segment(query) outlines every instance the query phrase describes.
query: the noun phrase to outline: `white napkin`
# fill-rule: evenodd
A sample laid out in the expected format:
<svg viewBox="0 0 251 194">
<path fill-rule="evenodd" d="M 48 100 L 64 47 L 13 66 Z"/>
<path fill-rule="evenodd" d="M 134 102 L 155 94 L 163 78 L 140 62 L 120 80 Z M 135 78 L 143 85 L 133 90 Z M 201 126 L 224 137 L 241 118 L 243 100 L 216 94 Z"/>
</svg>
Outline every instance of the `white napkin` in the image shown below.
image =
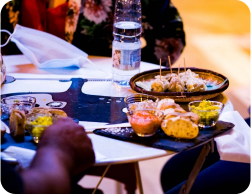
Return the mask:
<svg viewBox="0 0 251 194">
<path fill-rule="evenodd" d="M 24 148 L 22 148 L 14 146 L 9 146 L 8 148 L 4 150 L 1 154 L 1 159 L 9 161 L 7 160 L 15 161 L 15 160 L 23 167 L 21 168 L 26 168 L 31 165 L 30 164 L 35 155 L 36 151 Z"/>
<path fill-rule="evenodd" d="M 227 132 L 216 138 L 215 139 L 217 146 L 218 151 L 220 155 L 221 160 L 237 162 L 250 163 L 250 128 L 245 121 L 237 111 L 230 111 L 222 113 L 222 114 L 219 119 L 220 120 L 233 123 L 235 127 Z"/>
</svg>

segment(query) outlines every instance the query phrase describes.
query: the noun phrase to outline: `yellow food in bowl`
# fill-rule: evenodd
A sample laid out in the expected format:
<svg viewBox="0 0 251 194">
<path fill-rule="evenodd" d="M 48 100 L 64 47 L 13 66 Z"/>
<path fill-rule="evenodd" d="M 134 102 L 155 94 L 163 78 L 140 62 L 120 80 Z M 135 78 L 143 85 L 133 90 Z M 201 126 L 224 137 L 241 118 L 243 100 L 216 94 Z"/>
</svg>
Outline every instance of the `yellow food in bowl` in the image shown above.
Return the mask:
<svg viewBox="0 0 251 194">
<path fill-rule="evenodd" d="M 219 102 L 203 100 L 204 101 L 198 102 L 192 102 L 189 104 L 189 108 L 191 112 L 195 113 L 200 117 L 200 121 L 199 126 L 204 127 L 211 127 L 215 125 L 219 118 L 219 116 L 223 108 L 223 104 Z"/>
<path fill-rule="evenodd" d="M 50 117 L 46 115 L 44 116 L 38 116 L 34 121 L 30 122 L 30 126 L 31 125 L 33 126 L 32 133 L 34 136 L 36 133 L 36 136 L 41 136 L 41 135 L 45 128 L 53 124 L 52 121 L 52 117 Z"/>
</svg>

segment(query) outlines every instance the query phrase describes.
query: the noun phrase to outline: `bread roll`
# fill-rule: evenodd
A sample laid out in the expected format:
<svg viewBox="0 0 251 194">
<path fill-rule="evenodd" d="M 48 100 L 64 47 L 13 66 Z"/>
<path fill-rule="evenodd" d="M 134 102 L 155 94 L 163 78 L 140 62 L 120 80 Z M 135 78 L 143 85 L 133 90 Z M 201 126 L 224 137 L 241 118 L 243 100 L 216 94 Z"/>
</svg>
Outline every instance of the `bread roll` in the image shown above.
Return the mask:
<svg viewBox="0 0 251 194">
<path fill-rule="evenodd" d="M 170 99 L 162 99 L 162 100 L 158 102 L 158 104 L 157 109 L 161 110 L 164 114 L 165 116 L 161 124 L 161 126 L 162 130 L 167 134 L 165 135 L 171 136 L 176 138 L 187 139 L 192 139 L 198 136 L 199 130 L 197 125 L 200 119 L 198 115 L 194 113 L 190 112 L 186 112 L 180 105 L 175 103 L 174 100 Z"/>
<path fill-rule="evenodd" d="M 169 108 L 174 108 L 172 109 L 178 108 L 181 106 L 175 103 L 176 102 L 167 101 L 163 101 L 161 102 L 160 100 L 157 106 L 158 109 L 161 110 L 165 110 Z"/>
<path fill-rule="evenodd" d="M 181 107 L 180 106 L 180 105 L 175 103 L 172 99 L 164 99 L 160 101 L 159 102 L 157 106 L 157 110 L 158 109 L 163 111 L 165 115 L 169 112 L 171 112 L 173 111 L 169 109 L 172 109 L 176 112 L 185 113 L 186 111 Z"/>
<path fill-rule="evenodd" d="M 24 141 L 25 129 L 25 113 L 22 111 L 13 109 L 10 116 L 9 123 L 10 133 L 13 138 L 17 141 Z"/>
<path fill-rule="evenodd" d="M 157 108 L 160 110 L 164 110 L 164 107 L 167 102 L 167 104 L 171 103 L 175 103 L 176 102 L 172 99 L 167 98 L 160 100 L 158 103 Z"/>
<path fill-rule="evenodd" d="M 63 117 L 67 117 L 67 115 L 64 111 L 57 109 L 49 109 L 49 111 L 52 115 L 52 119 L 53 123 L 57 120 Z"/>
<path fill-rule="evenodd" d="M 37 107 L 33 107 L 35 108 L 32 108 L 30 112 L 25 116 L 28 117 L 31 115 L 42 114 L 46 114 L 50 115 L 52 113 L 49 112 L 49 108 Z"/>
<path fill-rule="evenodd" d="M 32 109 L 26 116 L 26 118 L 34 117 L 34 118 L 38 115 L 46 115 L 52 117 L 53 121 L 55 121 L 62 117 L 67 117 L 67 114 L 63 111 L 59 109 L 44 108 L 42 107 L 36 107 Z"/>
<path fill-rule="evenodd" d="M 166 135 L 176 138 L 181 139 L 191 139 L 196 138 L 199 132 L 198 126 L 188 119 L 184 118 L 179 117 L 181 116 L 176 116 L 162 121 L 161 126 L 162 130 L 164 131 Z"/>
<path fill-rule="evenodd" d="M 192 112 L 188 112 L 182 113 L 174 111 L 173 112 L 169 112 L 168 115 L 167 113 L 164 119 L 167 119 L 179 116 L 182 118 L 188 119 L 193 122 L 193 123 L 197 125 L 200 119 L 200 117 L 196 114 Z"/>
</svg>

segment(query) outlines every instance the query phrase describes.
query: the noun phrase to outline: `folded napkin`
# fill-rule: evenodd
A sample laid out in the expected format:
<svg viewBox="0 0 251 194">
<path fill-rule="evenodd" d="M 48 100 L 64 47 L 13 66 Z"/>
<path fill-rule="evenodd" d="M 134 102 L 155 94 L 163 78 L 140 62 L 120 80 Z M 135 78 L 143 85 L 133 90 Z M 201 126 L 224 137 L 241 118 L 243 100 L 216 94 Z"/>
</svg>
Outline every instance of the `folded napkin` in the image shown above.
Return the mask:
<svg viewBox="0 0 251 194">
<path fill-rule="evenodd" d="M 23 167 L 21 168 L 26 168 L 31 165 L 30 164 L 35 155 L 36 151 L 24 148 L 13 146 L 9 146 L 8 148 L 4 150 L 1 154 L 1 158 L 4 160 L 9 161 L 15 161 L 15 160 Z"/>
<path fill-rule="evenodd" d="M 220 120 L 233 123 L 235 126 L 234 128 L 216 138 L 215 139 L 218 151 L 220 155 L 221 160 L 237 162 L 250 163 L 250 128 L 245 121 L 237 111 L 230 111 L 222 113 L 219 119 Z"/>
</svg>

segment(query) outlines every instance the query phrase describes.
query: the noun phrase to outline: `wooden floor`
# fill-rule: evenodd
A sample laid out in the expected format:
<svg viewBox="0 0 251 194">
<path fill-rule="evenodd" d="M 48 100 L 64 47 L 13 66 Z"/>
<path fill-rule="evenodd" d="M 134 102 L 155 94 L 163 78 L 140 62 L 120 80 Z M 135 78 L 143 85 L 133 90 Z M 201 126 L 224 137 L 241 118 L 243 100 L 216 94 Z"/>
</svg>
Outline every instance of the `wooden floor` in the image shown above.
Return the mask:
<svg viewBox="0 0 251 194">
<path fill-rule="evenodd" d="M 183 65 L 183 58 L 185 58 L 187 66 L 203 68 L 209 69 L 223 74 L 229 78 L 230 82 L 230 87 L 225 92 L 234 105 L 235 109 L 244 117 L 248 117 L 248 112 L 247 110 L 250 105 L 250 13 L 248 7 L 240 1 L 236 0 L 172 0 L 173 4 L 177 7 L 182 17 L 186 34 L 186 42 L 187 44 L 183 53 L 174 66 Z M 142 178 L 144 194 L 159 194 L 163 193 L 160 184 L 160 173 L 163 166 L 168 159 L 168 156 L 156 159 L 140 162 L 140 167 Z M 109 179 L 105 179 L 100 186 L 105 194 L 124 194 L 125 192 L 122 186 Z M 80 183 L 86 187 L 95 187 L 99 178 L 87 176 Z"/>
</svg>

